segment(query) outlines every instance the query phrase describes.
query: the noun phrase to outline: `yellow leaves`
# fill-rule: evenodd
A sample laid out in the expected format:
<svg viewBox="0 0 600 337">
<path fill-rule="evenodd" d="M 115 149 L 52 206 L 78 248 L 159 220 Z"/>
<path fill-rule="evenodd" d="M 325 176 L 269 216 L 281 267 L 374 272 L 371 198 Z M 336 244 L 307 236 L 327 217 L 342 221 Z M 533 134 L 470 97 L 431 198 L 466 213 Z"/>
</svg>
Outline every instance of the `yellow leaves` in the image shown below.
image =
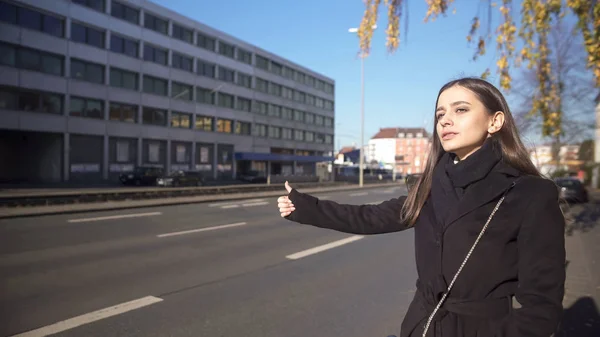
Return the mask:
<svg viewBox="0 0 600 337">
<path fill-rule="evenodd" d="M 508 67 L 508 63 L 507 56 L 505 55 L 503 55 L 497 62 L 496 64 L 497 66 L 500 70 L 505 69 Z"/>
<path fill-rule="evenodd" d="M 490 70 L 489 69 L 488 67 L 483 74 L 482 72 L 481 78 L 484 80 L 487 80 L 491 74 Z"/>
<path fill-rule="evenodd" d="M 429 20 L 434 21 L 440 14 L 445 15 L 447 10 L 454 0 L 426 0 L 428 8 L 423 22 L 428 22 Z"/>
</svg>

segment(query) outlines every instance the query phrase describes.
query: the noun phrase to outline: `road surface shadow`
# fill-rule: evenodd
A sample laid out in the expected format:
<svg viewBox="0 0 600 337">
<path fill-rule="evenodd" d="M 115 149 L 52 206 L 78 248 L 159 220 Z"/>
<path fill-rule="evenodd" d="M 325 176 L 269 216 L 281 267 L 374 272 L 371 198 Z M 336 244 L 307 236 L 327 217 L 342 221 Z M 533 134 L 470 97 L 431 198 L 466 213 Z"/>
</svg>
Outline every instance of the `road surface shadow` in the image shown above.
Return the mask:
<svg viewBox="0 0 600 337">
<path fill-rule="evenodd" d="M 583 233 L 587 232 L 595 227 L 598 223 L 600 219 L 600 200 L 594 199 L 589 202 L 584 204 L 561 205 L 566 219 L 566 235 L 572 235 L 575 231 L 579 231 Z"/>
</svg>

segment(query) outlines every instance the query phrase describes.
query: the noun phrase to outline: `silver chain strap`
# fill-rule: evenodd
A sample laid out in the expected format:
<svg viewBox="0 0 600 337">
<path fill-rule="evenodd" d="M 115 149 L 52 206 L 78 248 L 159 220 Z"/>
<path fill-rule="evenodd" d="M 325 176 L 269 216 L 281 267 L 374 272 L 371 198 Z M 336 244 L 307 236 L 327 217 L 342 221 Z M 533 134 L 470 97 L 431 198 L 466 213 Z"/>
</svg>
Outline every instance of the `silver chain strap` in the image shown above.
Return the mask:
<svg viewBox="0 0 600 337">
<path fill-rule="evenodd" d="M 426 324 L 423 332 L 422 337 L 426 337 L 426 334 L 435 315 L 442 305 L 447 297 L 455 282 L 471 255 L 475 248 L 478 243 L 486 230 L 494 215 L 497 211 L 504 200 L 506 196 L 502 196 L 491 213 L 487 221 L 483 227 L 477 238 L 462 263 L 460 267 L 454 276 L 446 291 L 436 306 L 432 313 L 429 317 Z"/>
</svg>

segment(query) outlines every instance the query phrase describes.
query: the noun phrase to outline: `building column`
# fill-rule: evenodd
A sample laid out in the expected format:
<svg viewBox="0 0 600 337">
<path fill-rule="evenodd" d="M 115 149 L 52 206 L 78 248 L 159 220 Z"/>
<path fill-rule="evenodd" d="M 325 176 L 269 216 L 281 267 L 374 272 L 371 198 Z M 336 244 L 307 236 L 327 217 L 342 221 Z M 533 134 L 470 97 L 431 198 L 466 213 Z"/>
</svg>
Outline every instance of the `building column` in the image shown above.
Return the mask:
<svg viewBox="0 0 600 337">
<path fill-rule="evenodd" d="M 197 150 L 195 141 L 192 141 L 191 148 L 190 166 L 190 170 L 194 171 L 195 169 L 196 171 L 196 157 L 197 159 L 196 152 Z"/>
<path fill-rule="evenodd" d="M 271 180 L 271 163 L 272 162 L 268 161 L 266 163 L 267 184 L 269 184 L 270 186 Z"/>
<path fill-rule="evenodd" d="M 136 165 L 139 166 L 143 165 L 142 164 L 143 152 L 143 142 L 142 138 L 138 138 L 137 141 Z"/>
<path fill-rule="evenodd" d="M 168 174 L 171 172 L 171 141 L 169 138 L 166 142 L 166 156 L 165 169 L 165 173 Z"/>
<path fill-rule="evenodd" d="M 63 136 L 63 179 L 64 183 L 69 181 L 70 167 L 70 134 L 68 133 L 64 133 Z"/>
<path fill-rule="evenodd" d="M 218 159 L 218 144 L 216 143 L 214 144 L 213 145 L 213 179 L 216 181 L 218 172 L 217 173 Z"/>
<path fill-rule="evenodd" d="M 103 138 L 103 151 L 102 172 L 102 176 L 103 180 L 108 180 L 109 176 L 109 139 L 108 135 L 104 135 Z"/>
</svg>

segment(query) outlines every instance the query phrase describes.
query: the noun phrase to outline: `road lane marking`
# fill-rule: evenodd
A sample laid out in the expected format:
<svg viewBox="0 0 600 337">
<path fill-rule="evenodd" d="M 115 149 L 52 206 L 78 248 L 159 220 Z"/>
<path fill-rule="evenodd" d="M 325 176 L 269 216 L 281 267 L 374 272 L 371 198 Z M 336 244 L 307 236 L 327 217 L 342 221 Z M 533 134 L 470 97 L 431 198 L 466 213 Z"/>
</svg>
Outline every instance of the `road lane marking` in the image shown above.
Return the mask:
<svg viewBox="0 0 600 337">
<path fill-rule="evenodd" d="M 356 235 L 351 237 L 326 244 L 309 249 L 286 256 L 286 258 L 294 260 L 309 256 L 315 254 L 319 253 L 323 251 L 338 247 L 361 239 L 365 236 Z"/>
<path fill-rule="evenodd" d="M 209 204 L 208 206 L 212 208 L 213 207 L 220 207 L 228 205 L 238 204 L 241 202 L 247 203 L 252 202 L 261 202 L 266 200 L 264 199 L 249 199 L 247 200 L 237 201 L 233 201 L 217 203 Z"/>
<path fill-rule="evenodd" d="M 222 209 L 226 209 L 237 208 L 240 206 L 236 204 L 232 204 L 234 205 L 229 205 L 221 206 Z"/>
<path fill-rule="evenodd" d="M 247 207 L 260 206 L 267 205 L 270 203 L 268 202 L 256 202 L 254 203 L 248 203 L 242 204 L 243 207 Z"/>
<path fill-rule="evenodd" d="M 358 193 L 353 193 L 349 195 L 351 196 L 361 196 L 368 195 L 368 192 L 360 192 Z"/>
<path fill-rule="evenodd" d="M 151 212 L 149 213 L 144 213 L 128 214 L 109 216 L 91 218 L 73 219 L 68 220 L 69 223 L 92 222 L 95 221 L 99 221 L 117 219 L 127 218 L 144 217 L 160 215 L 163 213 L 161 212 Z"/>
<path fill-rule="evenodd" d="M 385 201 L 377 201 L 373 202 L 367 203 L 367 205 L 377 205 L 382 203 Z"/>
<path fill-rule="evenodd" d="M 327 199 L 331 199 L 333 197 L 329 196 L 320 196 L 322 197 L 318 197 L 318 199 L 327 200 Z"/>
<path fill-rule="evenodd" d="M 152 296 L 148 296 L 128 302 L 127 302 L 85 314 L 75 317 L 40 328 L 16 335 L 11 337 L 40 337 L 55 334 L 103 319 L 147 306 L 163 301 L 163 299 Z"/>
<path fill-rule="evenodd" d="M 241 223 L 236 223 L 203 228 L 191 230 L 175 232 L 168 233 L 162 234 L 157 235 L 158 238 L 168 237 L 182 235 L 201 232 L 210 231 L 228 228 L 233 227 L 242 226 L 248 224 L 245 222 L 239 222 Z"/>
</svg>

